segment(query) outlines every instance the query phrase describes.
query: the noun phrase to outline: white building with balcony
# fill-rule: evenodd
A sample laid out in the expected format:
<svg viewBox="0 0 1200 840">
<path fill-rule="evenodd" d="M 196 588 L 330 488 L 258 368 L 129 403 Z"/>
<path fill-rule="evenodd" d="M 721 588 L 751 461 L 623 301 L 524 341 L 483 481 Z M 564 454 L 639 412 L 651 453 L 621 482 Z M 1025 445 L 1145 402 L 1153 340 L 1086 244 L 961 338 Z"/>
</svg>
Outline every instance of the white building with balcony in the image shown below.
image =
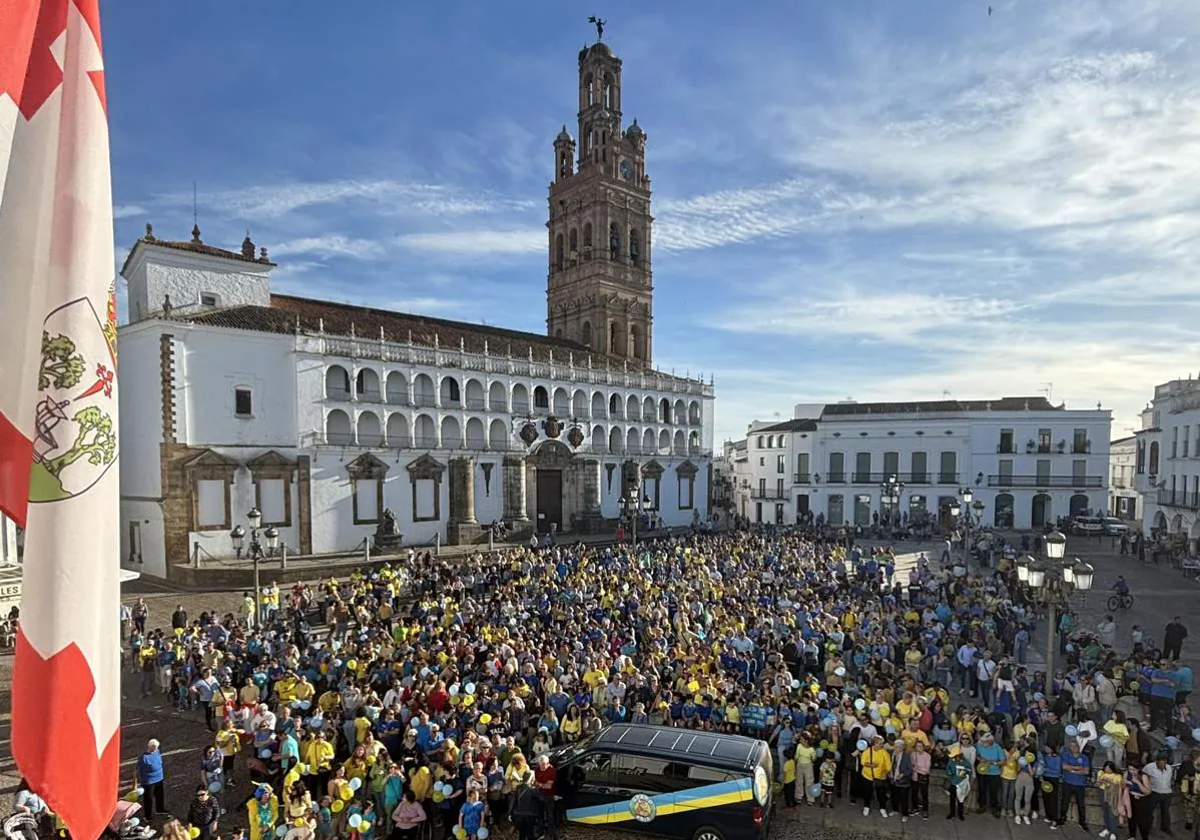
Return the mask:
<svg viewBox="0 0 1200 840">
<path fill-rule="evenodd" d="M 1200 538 L 1200 381 L 1189 378 L 1175 380 L 1156 386 L 1154 396 L 1141 415 L 1141 429 L 1135 433 L 1134 484 L 1142 503 L 1142 523 L 1147 535 L 1151 530 L 1161 534 L 1186 535 L 1194 550 Z"/>
<path fill-rule="evenodd" d="M 1008 397 L 992 400 L 871 403 L 845 402 L 820 406 L 799 405 L 794 420 L 775 424 L 753 424 L 748 430 L 740 512 L 754 522 L 793 522 L 812 513 L 830 523 L 868 526 L 888 516 L 919 520 L 932 517 L 948 525 L 951 504 L 967 487 L 983 508 L 976 510 L 983 524 L 1004 528 L 1039 528 L 1060 518 L 1107 510 L 1111 413 L 1105 409 L 1068 410 L 1041 397 Z M 896 502 L 885 500 L 884 483 L 893 478 L 903 486 Z"/>
<path fill-rule="evenodd" d="M 1132 435 L 1112 441 L 1110 447 L 1109 514 L 1122 520 L 1137 521 L 1142 520 L 1141 509 L 1141 499 L 1135 487 L 1137 440 L 1136 436 Z"/>
<path fill-rule="evenodd" d="M 713 413 L 712 383 L 668 375 L 560 338 L 271 293 L 271 261 L 247 239 L 238 253 L 206 245 L 196 229 L 190 242 L 162 241 L 149 229 L 133 248 L 121 272 L 129 287 L 130 323 L 119 329 L 123 564 L 148 575 L 171 578 L 171 565 L 233 556 L 230 532 L 255 507 L 293 554 L 353 551 L 392 513 L 406 545 L 479 540 L 483 526 L 501 519 L 521 531 L 580 533 L 614 526 L 621 498 L 635 486 L 666 525 L 684 525 L 709 515 Z"/>
</svg>

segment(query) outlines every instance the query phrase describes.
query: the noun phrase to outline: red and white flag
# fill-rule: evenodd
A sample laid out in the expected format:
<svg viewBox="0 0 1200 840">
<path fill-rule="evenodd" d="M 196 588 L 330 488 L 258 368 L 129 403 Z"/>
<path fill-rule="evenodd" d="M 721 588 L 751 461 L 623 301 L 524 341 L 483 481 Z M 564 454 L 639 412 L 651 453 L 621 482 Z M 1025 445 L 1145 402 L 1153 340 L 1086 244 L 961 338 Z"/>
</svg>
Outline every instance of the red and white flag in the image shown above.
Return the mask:
<svg viewBox="0 0 1200 840">
<path fill-rule="evenodd" d="M 20 625 L 13 688 L 12 750 L 20 771 L 79 840 L 96 839 L 114 813 L 119 775 L 119 510 L 113 232 L 109 148 L 98 0 L 0 0 L 0 365 L 0 509 L 26 528 Z"/>
</svg>

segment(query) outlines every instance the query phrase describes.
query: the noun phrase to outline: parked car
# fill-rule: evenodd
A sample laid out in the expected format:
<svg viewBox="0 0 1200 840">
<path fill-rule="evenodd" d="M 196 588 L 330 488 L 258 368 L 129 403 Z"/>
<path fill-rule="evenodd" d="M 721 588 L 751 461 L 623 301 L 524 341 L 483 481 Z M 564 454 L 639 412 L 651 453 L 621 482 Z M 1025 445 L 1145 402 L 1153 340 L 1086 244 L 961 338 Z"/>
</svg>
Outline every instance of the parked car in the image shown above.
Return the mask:
<svg viewBox="0 0 1200 840">
<path fill-rule="evenodd" d="M 1104 535 L 1119 537 L 1125 535 L 1129 531 L 1127 523 L 1120 519 L 1113 517 L 1105 517 L 1102 522 Z"/>
<path fill-rule="evenodd" d="M 1074 534 L 1086 536 L 1093 536 L 1103 534 L 1105 528 L 1103 520 L 1099 517 L 1091 516 L 1078 516 L 1073 520 L 1071 529 Z"/>
</svg>

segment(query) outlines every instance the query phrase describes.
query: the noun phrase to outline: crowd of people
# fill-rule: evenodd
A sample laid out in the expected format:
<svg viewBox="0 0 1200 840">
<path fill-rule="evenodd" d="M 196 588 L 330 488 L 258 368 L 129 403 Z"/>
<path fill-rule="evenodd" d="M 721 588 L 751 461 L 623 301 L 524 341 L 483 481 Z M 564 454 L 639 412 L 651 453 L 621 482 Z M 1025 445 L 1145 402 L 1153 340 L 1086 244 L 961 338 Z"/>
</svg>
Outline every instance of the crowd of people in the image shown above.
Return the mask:
<svg viewBox="0 0 1200 840">
<path fill-rule="evenodd" d="M 988 567 L 965 569 L 922 555 L 900 575 L 892 548 L 856 546 L 852 536 L 804 527 L 764 532 L 697 533 L 637 545 L 506 548 L 445 562 L 426 554 L 312 585 L 265 589 L 260 611 L 251 595 L 242 614 L 188 616 L 181 606 L 159 630 L 141 601 L 130 609 L 129 656 L 145 693 L 168 695 L 179 710 L 192 710 L 212 732 L 212 742 L 195 760 L 195 798 L 167 828 L 199 840 L 221 837 L 302 840 L 438 837 L 485 840 L 491 832 L 554 836 L 558 819 L 552 751 L 621 721 L 757 736 L 771 745 L 783 808 L 855 806 L 889 819 L 928 818 L 935 805 L 950 819 L 986 813 L 1022 824 L 1102 821 L 1101 836 L 1147 836 L 1156 811 L 1163 831 L 1171 831 L 1167 802 L 1182 790 L 1190 823 L 1198 758 L 1175 762 L 1191 740 L 1191 671 L 1167 659 L 1145 638 L 1118 653 L 1075 625 L 1069 610 L 1047 616 L 1019 583 L 1008 557 Z M 1071 637 L 1060 667 L 1049 674 L 1028 665 L 1031 641 L 1048 620 Z M 139 763 L 140 800 L 149 821 L 162 812 L 162 763 L 153 741 Z M 1100 814 L 1084 794 L 1098 787 Z"/>
</svg>

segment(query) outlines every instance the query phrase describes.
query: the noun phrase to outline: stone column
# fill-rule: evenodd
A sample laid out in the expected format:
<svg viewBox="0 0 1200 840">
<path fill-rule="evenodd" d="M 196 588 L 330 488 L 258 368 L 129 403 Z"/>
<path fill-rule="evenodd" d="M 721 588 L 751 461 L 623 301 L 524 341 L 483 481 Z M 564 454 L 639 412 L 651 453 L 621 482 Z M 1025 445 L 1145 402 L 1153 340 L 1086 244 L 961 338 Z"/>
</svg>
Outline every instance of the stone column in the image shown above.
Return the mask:
<svg viewBox="0 0 1200 840">
<path fill-rule="evenodd" d="M 450 496 L 450 524 L 476 525 L 474 509 L 474 457 L 461 457 L 450 460 L 449 492 Z"/>
<path fill-rule="evenodd" d="M 521 456 L 511 456 L 505 456 L 502 467 L 503 507 L 505 520 L 520 523 L 527 523 L 529 519 L 527 511 L 525 458 Z"/>
</svg>

